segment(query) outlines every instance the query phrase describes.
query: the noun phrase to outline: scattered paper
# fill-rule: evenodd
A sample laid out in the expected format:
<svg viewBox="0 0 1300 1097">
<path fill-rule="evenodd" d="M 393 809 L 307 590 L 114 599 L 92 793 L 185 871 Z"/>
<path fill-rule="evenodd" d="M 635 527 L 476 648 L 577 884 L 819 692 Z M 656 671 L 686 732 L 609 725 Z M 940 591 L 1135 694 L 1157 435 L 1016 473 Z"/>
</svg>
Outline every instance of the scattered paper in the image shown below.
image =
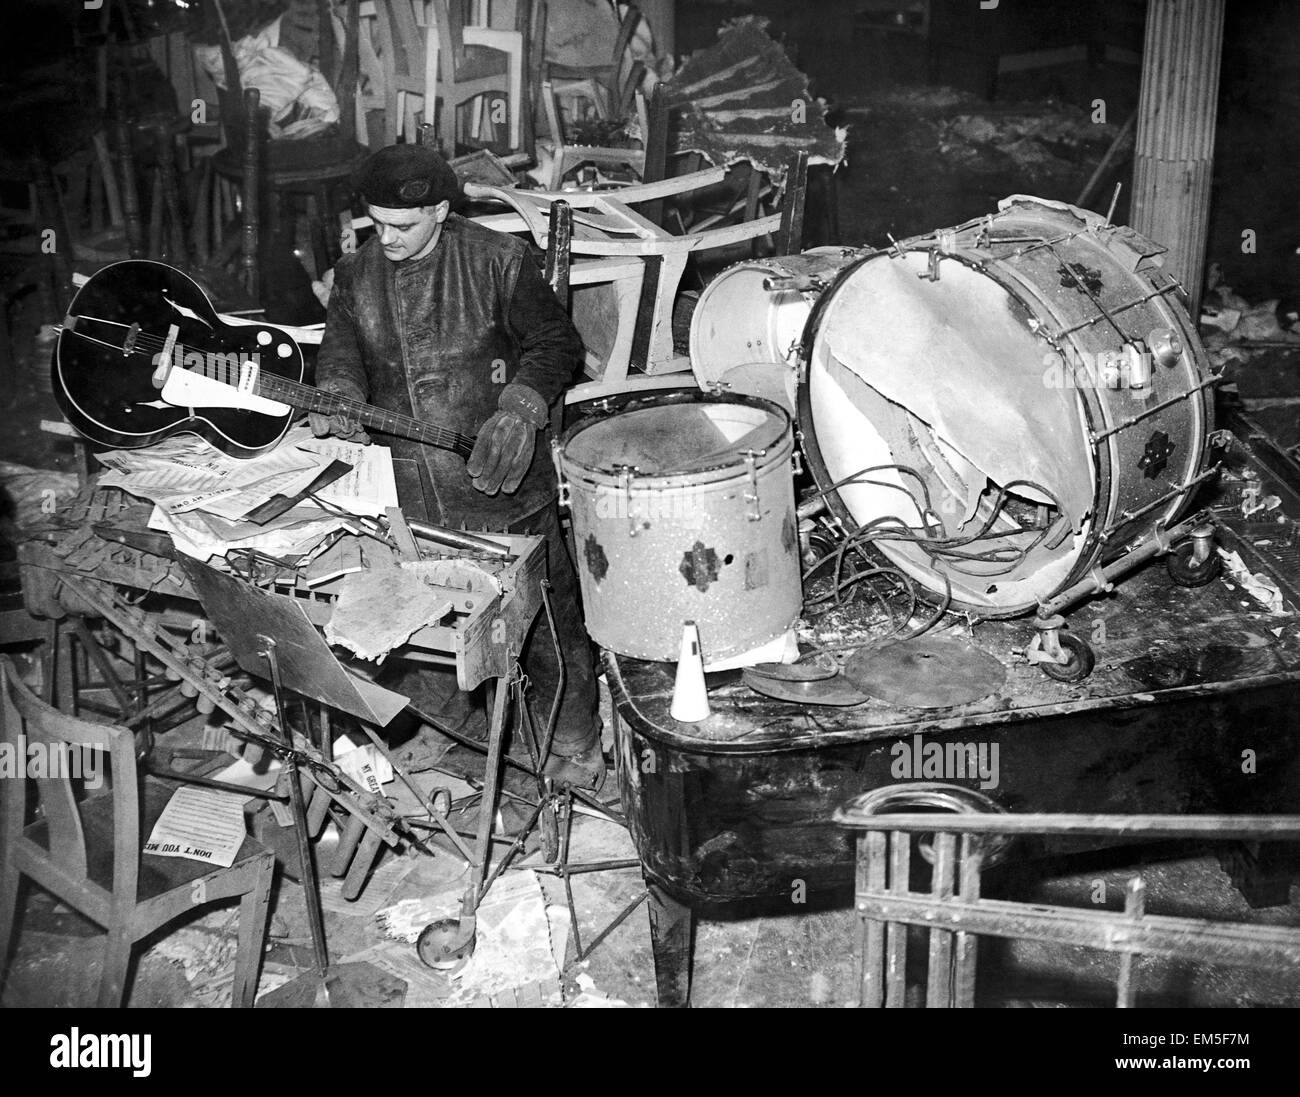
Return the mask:
<svg viewBox="0 0 1300 1097">
<path fill-rule="evenodd" d="M 259 526 L 249 522 L 231 521 L 213 514 L 196 511 L 171 515 L 163 506 L 155 506 L 148 523 L 148 528 L 170 533 L 176 551 L 204 562 L 215 556 L 223 556 L 235 549 L 251 549 L 275 557 L 304 555 L 335 530 L 346 528 L 346 519 L 324 515 L 319 509 L 296 507 L 266 525 Z"/>
<path fill-rule="evenodd" d="M 390 650 L 403 644 L 421 627 L 439 622 L 451 609 L 454 603 L 415 576 L 398 567 L 350 573 L 342 579 L 332 617 L 325 627 L 324 634 L 327 641 L 347 648 L 363 659 L 382 659 Z"/>
<path fill-rule="evenodd" d="M 464 966 L 450 975 L 456 988 L 446 1006 L 458 1006 L 514 988 L 541 983 L 545 988 L 558 983 L 559 967 L 552 947 L 548 910 L 537 875 L 530 871 L 519 871 L 499 877 L 476 911 L 476 949 Z M 459 917 L 462 895 L 458 889 L 421 899 L 405 899 L 375 916 L 379 929 L 388 938 L 414 943 L 420 932 L 434 920 Z"/>
<path fill-rule="evenodd" d="M 389 760 L 372 745 L 368 743 L 336 755 L 334 760 L 342 770 L 362 787 L 374 794 L 380 794 L 384 784 L 391 782 L 394 778 L 394 772 Z"/>
<path fill-rule="evenodd" d="M 292 496 L 305 489 L 334 458 L 353 465 L 353 471 L 318 493 L 323 500 L 348 514 L 375 516 L 398 504 L 390 450 L 380 445 L 361 446 L 333 439 L 315 439 L 307 427 L 294 427 L 274 450 L 246 459 L 230 457 L 194 435 L 179 436 L 143 449 L 110 451 L 97 456 L 108 470 L 100 477 L 101 486 L 116 487 L 156 504 L 148 528 L 170 533 L 178 551 L 203 561 L 241 547 L 280 557 L 306 554 L 334 531 L 347 528 L 346 519 L 308 499 L 274 521 L 260 526 L 243 520 L 248 513 L 276 496 Z"/>
<path fill-rule="evenodd" d="M 317 454 L 283 443 L 271 451 L 246 460 L 228 456 L 198 437 L 185 435 L 140 450 L 110 451 L 98 455 L 98 459 L 110 470 L 100 477 L 101 486 L 116 487 L 151 501 L 176 514 L 201 509 L 235 520 L 276 494 L 295 492 L 306 486 L 329 461 Z"/>
<path fill-rule="evenodd" d="M 190 858 L 221 867 L 231 866 L 246 836 L 243 807 L 246 798 L 238 794 L 186 785 L 175 792 L 157 821 L 144 848 L 145 853 L 161 856 Z"/>
<path fill-rule="evenodd" d="M 611 998 L 603 992 L 599 990 L 593 978 L 585 972 L 577 974 L 576 981 L 580 992 L 566 1004 L 566 1008 L 632 1008 L 625 1000 Z"/>
<path fill-rule="evenodd" d="M 322 457 L 326 464 L 337 459 L 352 465 L 352 471 L 314 494 L 322 499 L 353 514 L 372 516 L 382 515 L 387 508 L 399 506 L 391 452 L 388 447 L 376 444 L 360 445 L 333 438 L 299 438 L 295 443 L 300 449 Z M 286 443 L 296 436 L 291 434 Z"/>
<path fill-rule="evenodd" d="M 1285 611 L 1282 594 L 1276 583 L 1264 573 L 1252 573 L 1237 552 L 1220 548 L 1218 550 L 1232 579 L 1240 585 L 1273 615 L 1283 615 Z"/>
</svg>

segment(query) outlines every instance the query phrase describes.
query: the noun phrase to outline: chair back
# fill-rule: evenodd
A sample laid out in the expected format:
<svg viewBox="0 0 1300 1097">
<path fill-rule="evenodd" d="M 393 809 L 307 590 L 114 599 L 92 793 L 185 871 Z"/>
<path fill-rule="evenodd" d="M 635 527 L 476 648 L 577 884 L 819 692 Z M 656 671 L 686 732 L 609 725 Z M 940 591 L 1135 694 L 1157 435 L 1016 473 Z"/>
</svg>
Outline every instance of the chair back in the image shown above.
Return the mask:
<svg viewBox="0 0 1300 1097">
<path fill-rule="evenodd" d="M 609 89 L 614 107 L 620 116 L 626 116 L 631 109 L 634 95 L 645 75 L 644 63 L 631 57 L 629 51 L 632 40 L 644 17 L 639 7 L 634 3 L 629 3 L 622 17 L 613 52 Z"/>
<path fill-rule="evenodd" d="M 49 846 L 42 854 L 70 878 L 83 883 L 88 878 L 86 841 L 73 780 L 84 771 L 86 752 L 97 752 L 98 773 L 105 773 L 104 761 L 111 762 L 114 833 L 113 896 L 117 902 L 135 902 L 141 846 L 139 793 L 133 735 L 126 727 L 94 724 L 64 714 L 38 698 L 19 677 L 16 666 L 8 656 L 0 655 L 0 746 L 13 762 L 14 771 L 0 798 L 0 848 L 8 849 L 20 840 L 27 817 L 28 777 L 33 778 L 47 827 Z"/>
<path fill-rule="evenodd" d="M 444 51 L 440 61 L 456 62 L 464 57 L 464 40 L 463 33 L 465 25 L 464 0 L 434 0 L 433 9 L 436 17 L 440 40 L 440 51 Z M 452 66 L 445 69 L 451 79 L 456 67 Z"/>
</svg>

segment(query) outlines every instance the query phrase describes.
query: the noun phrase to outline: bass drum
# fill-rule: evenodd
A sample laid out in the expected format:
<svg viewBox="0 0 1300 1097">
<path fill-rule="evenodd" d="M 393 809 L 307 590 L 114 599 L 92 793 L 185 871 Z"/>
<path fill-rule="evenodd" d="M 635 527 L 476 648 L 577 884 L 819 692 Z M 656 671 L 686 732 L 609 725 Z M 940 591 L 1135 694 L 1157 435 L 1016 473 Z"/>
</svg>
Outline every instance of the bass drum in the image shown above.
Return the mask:
<svg viewBox="0 0 1300 1097">
<path fill-rule="evenodd" d="M 568 428 L 553 450 L 561 485 L 561 499 L 570 509 L 587 630 L 599 645 L 614 652 L 648 660 L 675 661 L 679 656 L 684 621 L 697 623 L 706 664 L 747 653 L 785 634 L 801 612 L 802 596 L 793 482 L 793 429 L 790 417 L 776 404 L 744 395 L 687 392 L 598 400 L 595 413 Z"/>
<path fill-rule="evenodd" d="M 798 354 L 806 323 L 817 298 L 844 268 L 867 252 L 856 249 L 821 247 L 798 255 L 740 262 L 720 272 L 703 291 L 692 316 L 689 341 L 691 368 L 701 389 L 737 392 L 777 401 L 793 415 L 796 401 Z"/>
<path fill-rule="evenodd" d="M 843 271 L 816 303 L 804 339 L 806 373 L 799 390 L 799 422 L 811 471 L 833 514 L 851 531 L 870 528 L 885 556 L 924 589 L 977 617 L 1019 616 L 1153 536 L 1186 508 L 1196 487 L 1215 473 L 1206 468 L 1213 423 L 1212 374 L 1176 282 L 1153 261 L 1162 248 L 1087 211 L 1021 195 L 1002 201 L 999 213 L 870 254 Z"/>
</svg>

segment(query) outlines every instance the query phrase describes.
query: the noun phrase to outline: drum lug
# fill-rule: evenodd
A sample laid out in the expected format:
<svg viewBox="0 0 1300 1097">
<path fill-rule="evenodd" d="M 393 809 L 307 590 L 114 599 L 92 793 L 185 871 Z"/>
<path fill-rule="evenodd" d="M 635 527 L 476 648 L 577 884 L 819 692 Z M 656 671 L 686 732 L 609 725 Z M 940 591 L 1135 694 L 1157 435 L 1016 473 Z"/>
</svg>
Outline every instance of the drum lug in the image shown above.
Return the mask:
<svg viewBox="0 0 1300 1097">
<path fill-rule="evenodd" d="M 552 438 L 550 444 L 552 461 L 556 472 L 558 484 L 558 505 L 562 507 L 569 507 L 571 502 L 571 487 L 563 475 L 560 457 L 560 443 L 558 439 Z"/>
<path fill-rule="evenodd" d="M 929 249 L 927 267 L 926 271 L 917 274 L 918 278 L 935 282 L 940 280 L 939 262 L 942 256 L 939 247 L 936 246 Z"/>
<path fill-rule="evenodd" d="M 1126 365 L 1127 382 L 1130 390 L 1146 390 L 1150 382 L 1151 374 L 1151 355 L 1140 342 L 1125 343 L 1124 353 L 1127 360 Z"/>
<path fill-rule="evenodd" d="M 619 476 L 620 487 L 623 493 L 625 511 L 628 517 L 628 537 L 636 537 L 638 532 L 638 520 L 632 509 L 632 502 L 631 483 L 634 466 L 624 465 L 615 466 Z"/>
<path fill-rule="evenodd" d="M 759 493 L 756 462 L 758 457 L 766 456 L 767 450 L 744 450 L 744 458 L 750 490 L 744 494 L 745 501 L 751 504 L 751 509 L 746 516 L 750 522 L 760 521 L 762 517 Z"/>
<path fill-rule="evenodd" d="M 792 466 L 794 475 L 799 476 L 803 474 L 804 470 L 801 453 L 800 449 L 796 447 L 792 452 Z"/>
</svg>

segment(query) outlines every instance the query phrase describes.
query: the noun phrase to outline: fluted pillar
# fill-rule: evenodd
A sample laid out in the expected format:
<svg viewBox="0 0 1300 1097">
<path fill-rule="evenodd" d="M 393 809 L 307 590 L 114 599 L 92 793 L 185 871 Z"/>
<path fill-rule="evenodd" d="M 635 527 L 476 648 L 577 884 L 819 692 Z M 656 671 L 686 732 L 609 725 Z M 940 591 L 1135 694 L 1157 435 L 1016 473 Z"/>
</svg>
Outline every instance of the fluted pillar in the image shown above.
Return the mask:
<svg viewBox="0 0 1300 1097">
<path fill-rule="evenodd" d="M 1208 227 L 1225 0 L 1149 0 L 1138 116 L 1131 222 L 1135 229 L 1169 249 L 1164 266 L 1183 284 L 1191 301 L 1193 317 L 1199 315 Z"/>
</svg>

